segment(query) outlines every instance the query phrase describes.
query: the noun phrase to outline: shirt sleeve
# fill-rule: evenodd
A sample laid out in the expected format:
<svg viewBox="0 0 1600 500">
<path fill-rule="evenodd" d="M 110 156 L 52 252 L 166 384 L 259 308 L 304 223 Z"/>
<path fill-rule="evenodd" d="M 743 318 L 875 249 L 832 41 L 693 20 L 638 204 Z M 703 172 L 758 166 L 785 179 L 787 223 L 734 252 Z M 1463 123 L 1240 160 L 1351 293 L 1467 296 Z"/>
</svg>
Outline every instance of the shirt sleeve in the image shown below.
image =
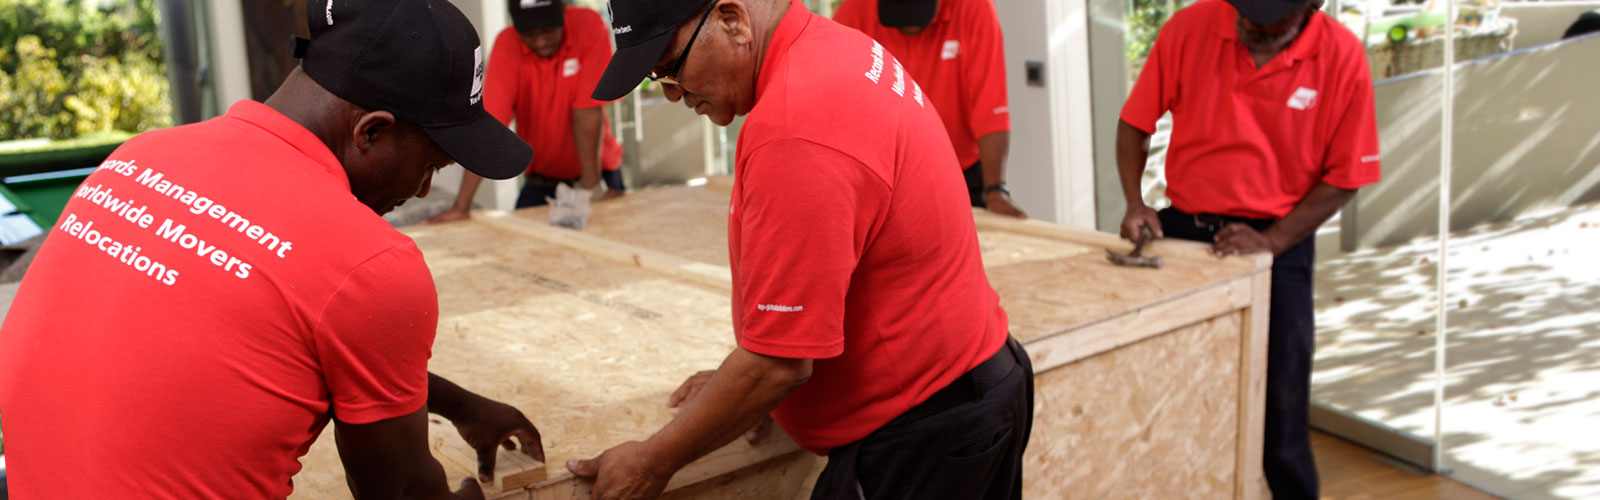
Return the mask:
<svg viewBox="0 0 1600 500">
<path fill-rule="evenodd" d="M 1005 65 L 1004 44 L 1001 28 L 992 2 L 981 0 L 966 2 L 970 7 L 969 24 L 957 56 L 963 59 L 962 82 L 963 101 L 968 107 L 968 125 L 975 140 L 996 132 L 1010 131 Z"/>
<path fill-rule="evenodd" d="M 427 401 L 427 368 L 438 320 L 436 290 L 420 251 L 413 243 L 408 242 L 378 254 L 351 271 L 325 306 L 313 332 L 314 344 L 332 402 L 334 413 L 341 421 L 358 424 L 370 423 L 413 413 Z"/>
<path fill-rule="evenodd" d="M 1177 65 L 1180 54 L 1168 52 L 1179 50 L 1181 43 L 1176 38 L 1173 22 L 1184 18 L 1181 13 L 1170 20 L 1160 30 L 1137 80 L 1121 111 L 1121 120 L 1142 131 L 1153 134 L 1158 120 L 1173 106 L 1177 97 L 1179 69 Z"/>
<path fill-rule="evenodd" d="M 601 106 L 608 102 L 593 99 L 592 94 L 613 54 L 608 29 L 598 14 L 591 10 L 583 9 L 569 14 L 578 14 L 580 21 L 586 25 L 581 31 L 583 39 L 574 41 L 580 49 L 578 76 L 578 91 L 574 93 L 572 108 L 579 109 Z"/>
<path fill-rule="evenodd" d="M 518 53 L 521 49 L 522 40 L 512 28 L 506 28 L 497 36 L 486 71 L 484 94 L 484 105 L 486 110 L 504 124 L 510 126 L 513 121 L 517 95 Z"/>
<path fill-rule="evenodd" d="M 832 19 L 840 24 L 863 32 L 867 32 L 863 24 L 865 15 L 864 11 L 865 3 L 873 0 L 844 0 L 836 9 Z"/>
<path fill-rule="evenodd" d="M 736 308 L 740 308 L 739 345 L 749 351 L 778 358 L 830 359 L 843 353 L 846 298 L 853 273 L 869 240 L 869 236 L 887 207 L 888 190 L 886 185 L 855 159 L 833 149 L 802 139 L 780 139 L 753 152 L 741 173 L 739 226 L 740 234 Z"/>
<path fill-rule="evenodd" d="M 1322 181 L 1330 185 L 1344 189 L 1356 189 L 1377 182 L 1381 175 L 1381 156 L 1375 114 L 1375 103 L 1373 87 L 1365 58 L 1360 57 L 1351 72 L 1355 74 L 1351 93 L 1339 115 L 1325 156 Z"/>
</svg>

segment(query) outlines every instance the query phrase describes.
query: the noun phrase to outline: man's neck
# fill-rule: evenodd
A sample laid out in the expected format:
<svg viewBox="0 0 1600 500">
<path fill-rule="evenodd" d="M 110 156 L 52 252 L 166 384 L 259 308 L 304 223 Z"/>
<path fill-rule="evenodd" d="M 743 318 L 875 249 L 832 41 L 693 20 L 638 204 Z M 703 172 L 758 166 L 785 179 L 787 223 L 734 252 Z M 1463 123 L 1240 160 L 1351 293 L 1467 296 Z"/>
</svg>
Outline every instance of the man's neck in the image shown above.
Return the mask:
<svg viewBox="0 0 1600 500">
<path fill-rule="evenodd" d="M 755 58 L 751 79 L 758 80 L 771 48 L 771 41 L 789 9 L 790 2 L 786 0 L 771 0 L 760 7 L 760 11 L 751 11 L 752 18 L 759 17 L 764 20 L 754 23 L 758 27 L 755 34 L 755 41 L 753 49 Z"/>
<path fill-rule="evenodd" d="M 274 93 L 265 100 L 264 104 L 296 122 L 317 137 L 336 155 L 343 143 L 344 135 L 337 132 L 339 127 L 333 126 L 338 115 L 348 111 L 350 104 L 334 96 L 314 81 L 301 68 L 296 67 Z"/>
</svg>

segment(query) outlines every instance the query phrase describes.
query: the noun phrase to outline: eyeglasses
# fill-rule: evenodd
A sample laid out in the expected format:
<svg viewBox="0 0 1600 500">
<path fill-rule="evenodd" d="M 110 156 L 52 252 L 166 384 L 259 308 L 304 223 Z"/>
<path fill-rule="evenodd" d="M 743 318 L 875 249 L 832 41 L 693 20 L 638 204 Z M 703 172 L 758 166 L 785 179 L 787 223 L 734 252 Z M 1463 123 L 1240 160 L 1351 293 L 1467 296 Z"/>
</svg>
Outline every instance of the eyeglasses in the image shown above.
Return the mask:
<svg viewBox="0 0 1600 500">
<path fill-rule="evenodd" d="M 712 0 L 712 6 L 708 6 L 698 23 L 683 51 L 667 68 L 659 72 L 653 70 L 647 76 L 650 80 L 672 85 L 680 85 L 676 78 L 686 61 L 693 44 L 712 11 L 716 0 Z"/>
</svg>

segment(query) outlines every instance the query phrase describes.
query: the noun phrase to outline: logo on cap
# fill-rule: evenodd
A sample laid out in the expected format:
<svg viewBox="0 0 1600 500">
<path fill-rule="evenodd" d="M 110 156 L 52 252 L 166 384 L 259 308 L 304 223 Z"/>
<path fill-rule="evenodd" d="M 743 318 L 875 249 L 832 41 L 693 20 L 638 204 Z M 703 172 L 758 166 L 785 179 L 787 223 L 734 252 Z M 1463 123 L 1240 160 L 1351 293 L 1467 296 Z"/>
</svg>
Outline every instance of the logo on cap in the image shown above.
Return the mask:
<svg viewBox="0 0 1600 500">
<path fill-rule="evenodd" d="M 537 8 L 551 5 L 552 0 L 520 0 L 520 7 L 524 9 Z"/>
<path fill-rule="evenodd" d="M 482 97 L 483 81 L 485 73 L 485 69 L 480 44 L 474 51 L 474 58 L 475 62 L 474 67 L 473 83 L 469 97 L 469 104 L 474 105 L 478 104 Z"/>
<path fill-rule="evenodd" d="M 332 26 L 334 23 L 332 14 L 331 10 L 332 11 L 334 0 L 329 0 L 325 8 L 325 12 L 326 22 L 328 26 Z"/>
</svg>

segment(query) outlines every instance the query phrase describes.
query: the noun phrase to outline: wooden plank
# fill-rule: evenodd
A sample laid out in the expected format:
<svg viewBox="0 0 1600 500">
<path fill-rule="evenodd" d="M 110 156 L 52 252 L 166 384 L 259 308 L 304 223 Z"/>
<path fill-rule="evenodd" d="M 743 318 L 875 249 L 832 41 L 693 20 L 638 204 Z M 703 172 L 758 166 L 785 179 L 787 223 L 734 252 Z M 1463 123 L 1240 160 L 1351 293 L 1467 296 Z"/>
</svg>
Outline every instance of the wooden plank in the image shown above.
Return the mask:
<svg viewBox="0 0 1600 500">
<path fill-rule="evenodd" d="M 981 230 L 992 229 L 1051 238 L 1086 246 L 1110 248 L 1125 252 L 1132 250 L 1132 244 L 1114 234 L 1071 228 L 1033 219 L 1021 219 L 993 214 L 980 209 L 974 209 L 976 226 Z M 1215 268 L 1225 271 L 1271 268 L 1272 256 L 1265 254 L 1235 256 L 1219 259 L 1209 254 L 1209 245 L 1197 242 L 1173 239 L 1162 239 L 1151 243 L 1147 248 L 1153 255 L 1172 256 L 1178 258 L 1201 260 L 1206 258 L 1217 262 Z"/>
<path fill-rule="evenodd" d="M 1045 372 L 1036 372 L 1033 432 L 1024 460 L 1024 499 L 1170 498 L 1221 499 L 1233 496 L 1235 470 L 1237 370 L 1241 314 L 1235 311 Z"/>
<path fill-rule="evenodd" d="M 594 203 L 588 225 L 581 233 L 604 239 L 672 255 L 693 261 L 722 266 L 728 265 L 728 249 L 726 233 L 730 200 L 729 192 L 683 186 L 640 190 L 617 199 Z M 548 207 L 535 207 L 511 212 L 515 216 L 540 225 L 548 225 Z"/>
<path fill-rule="evenodd" d="M 505 212 L 481 212 L 476 216 L 486 223 L 501 229 L 578 250 L 589 254 L 603 256 L 621 262 L 713 288 L 731 289 L 731 271 L 727 267 L 698 262 L 657 251 L 616 242 L 576 231 L 533 221 L 527 218 L 514 216 Z"/>
<path fill-rule="evenodd" d="M 1379 458 L 1381 454 L 1342 439 L 1312 430 L 1311 441 L 1322 486 L 1323 498 L 1341 500 L 1369 499 L 1374 500 L 1492 500 L 1496 497 L 1437 474 L 1420 474 L 1415 471 L 1396 467 Z"/>
<path fill-rule="evenodd" d="M 1266 489 L 1262 461 L 1268 334 L 1270 306 L 1271 272 L 1270 268 L 1256 273 L 1248 280 L 1250 304 L 1243 312 L 1242 338 L 1240 348 L 1239 394 L 1238 447 L 1236 454 L 1239 473 L 1236 477 L 1236 499 L 1251 500 L 1264 498 Z"/>
<path fill-rule="evenodd" d="M 1031 356 L 1036 374 L 1041 373 L 1156 336 L 1162 335 L 1182 327 L 1244 308 L 1252 303 L 1250 283 L 1245 281 L 1232 281 L 1182 295 L 1171 297 L 1159 303 L 1126 312 L 1107 318 L 1100 318 L 1069 326 L 1056 333 L 1035 338 L 1025 344 Z"/>
<path fill-rule="evenodd" d="M 431 415 L 429 421 L 430 449 L 445 469 L 448 477 L 475 477 L 478 470 L 478 462 L 475 450 L 471 449 L 459 436 L 453 425 L 441 417 Z M 497 448 L 495 476 L 491 483 L 480 483 L 487 496 L 493 496 L 501 492 L 519 490 L 545 479 L 547 474 L 545 465 L 521 452 Z"/>
<path fill-rule="evenodd" d="M 707 499 L 736 498 L 789 499 L 801 487 L 807 475 L 819 471 L 822 458 L 801 449 L 781 431 L 774 427 L 765 441 L 755 446 L 749 445 L 742 438 L 701 458 L 675 474 L 667 486 L 664 499 Z M 590 498 L 591 484 L 568 475 L 556 477 L 528 487 L 529 497 L 539 500 L 573 500 Z M 743 494 L 731 495 L 725 489 L 740 490 Z"/>
</svg>

